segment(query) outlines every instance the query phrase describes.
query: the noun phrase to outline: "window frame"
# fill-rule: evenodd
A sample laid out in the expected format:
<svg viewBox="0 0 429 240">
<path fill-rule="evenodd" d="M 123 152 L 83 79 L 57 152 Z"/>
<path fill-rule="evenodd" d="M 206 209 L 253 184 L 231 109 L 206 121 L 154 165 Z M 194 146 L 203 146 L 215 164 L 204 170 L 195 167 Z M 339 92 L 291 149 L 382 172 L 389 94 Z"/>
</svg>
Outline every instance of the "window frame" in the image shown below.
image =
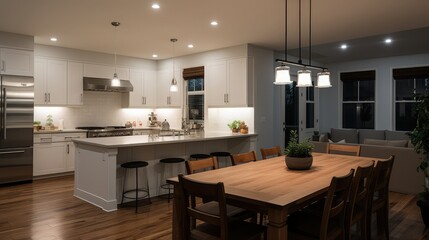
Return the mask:
<svg viewBox="0 0 429 240">
<path fill-rule="evenodd" d="M 202 110 L 203 108 L 203 113 L 202 115 L 203 119 L 197 119 L 194 121 L 200 124 L 204 124 L 204 122 L 206 118 L 206 111 L 207 113 L 206 104 L 205 92 L 206 88 L 205 80 L 204 76 L 199 76 L 201 77 L 190 78 L 192 79 L 187 79 L 185 84 L 186 100 L 186 104 L 188 119 L 189 121 L 193 121 L 193 120 L 190 115 L 189 102 L 189 96 L 196 95 L 202 95 L 203 101 L 203 105 Z M 199 79 L 197 78 L 201 78 L 203 82 L 203 90 L 193 91 L 189 91 L 189 90 L 188 86 L 190 81 L 194 79 Z"/>
</svg>

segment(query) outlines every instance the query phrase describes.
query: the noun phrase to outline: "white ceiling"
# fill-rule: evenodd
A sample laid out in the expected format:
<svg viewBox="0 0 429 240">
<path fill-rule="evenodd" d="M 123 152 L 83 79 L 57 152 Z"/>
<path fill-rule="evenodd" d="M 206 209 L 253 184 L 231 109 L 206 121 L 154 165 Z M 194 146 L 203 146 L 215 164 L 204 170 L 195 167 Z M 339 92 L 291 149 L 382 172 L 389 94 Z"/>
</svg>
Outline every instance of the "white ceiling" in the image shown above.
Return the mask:
<svg viewBox="0 0 429 240">
<path fill-rule="evenodd" d="M 273 0 L 269 1 L 257 0 L 156 0 L 162 7 L 157 10 L 151 9 L 152 0 L 0 0 L 0 31 L 34 35 L 36 43 L 109 53 L 113 53 L 116 48 L 118 54 L 150 59 L 153 53 L 157 53 L 160 60 L 175 55 L 184 55 L 248 43 L 276 50 L 284 50 L 284 0 Z M 312 40 L 313 46 L 384 34 L 425 27 L 429 27 L 429 0 L 312 0 Z M 289 0 L 288 23 L 288 49 L 298 48 L 298 0 Z M 308 0 L 303 0 L 303 46 L 307 45 L 308 23 Z M 209 23 L 213 19 L 219 20 L 219 26 L 212 28 Z M 118 21 L 122 24 L 116 30 L 110 24 L 111 21 Z M 173 44 L 168 40 L 173 37 L 178 38 L 173 54 Z M 60 40 L 54 43 L 49 41 L 50 36 L 55 36 Z M 192 50 L 186 47 L 190 42 L 196 46 Z"/>
</svg>

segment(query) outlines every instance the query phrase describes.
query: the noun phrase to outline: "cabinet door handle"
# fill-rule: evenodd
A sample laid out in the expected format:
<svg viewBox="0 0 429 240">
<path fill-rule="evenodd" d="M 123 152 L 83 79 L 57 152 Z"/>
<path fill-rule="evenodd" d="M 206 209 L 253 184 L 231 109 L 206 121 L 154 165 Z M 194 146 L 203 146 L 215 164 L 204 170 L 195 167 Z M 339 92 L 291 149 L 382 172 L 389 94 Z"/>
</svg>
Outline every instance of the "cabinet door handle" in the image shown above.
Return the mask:
<svg viewBox="0 0 429 240">
<path fill-rule="evenodd" d="M 1 71 L 4 72 L 5 72 L 6 66 L 6 64 L 4 60 L 2 60 L 2 67 Z"/>
<path fill-rule="evenodd" d="M 167 96 L 167 103 L 168 105 L 171 104 L 171 97 L 169 96 Z"/>
<path fill-rule="evenodd" d="M 44 101 L 46 104 L 47 100 L 47 93 L 45 93 L 44 96 Z"/>
<path fill-rule="evenodd" d="M 146 97 L 144 97 L 144 103 L 146 106 L 147 102 Z"/>
<path fill-rule="evenodd" d="M 224 103 L 226 103 L 226 94 L 224 94 Z"/>
<path fill-rule="evenodd" d="M 69 144 L 67 144 L 67 154 L 69 154 L 70 150 L 69 152 L 70 148 L 69 150 Z"/>
<path fill-rule="evenodd" d="M 83 103 L 83 94 L 80 94 L 80 102 Z"/>
</svg>

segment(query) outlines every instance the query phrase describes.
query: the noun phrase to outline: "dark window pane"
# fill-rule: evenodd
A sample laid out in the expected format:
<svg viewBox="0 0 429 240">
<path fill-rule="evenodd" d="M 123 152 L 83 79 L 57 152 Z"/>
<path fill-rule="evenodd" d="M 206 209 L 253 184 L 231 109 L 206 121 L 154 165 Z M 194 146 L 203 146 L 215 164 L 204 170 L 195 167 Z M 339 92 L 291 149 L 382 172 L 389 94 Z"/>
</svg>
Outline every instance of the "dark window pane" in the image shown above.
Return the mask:
<svg viewBox="0 0 429 240">
<path fill-rule="evenodd" d="M 414 79 L 403 79 L 399 80 L 395 80 L 396 86 L 396 92 L 395 97 L 396 95 L 396 100 L 413 100 L 414 86 Z"/>
<path fill-rule="evenodd" d="M 425 94 L 429 92 L 429 78 L 417 78 L 416 81 L 416 93 L 420 95 Z"/>
<path fill-rule="evenodd" d="M 199 79 L 195 79 L 195 91 L 203 91 L 204 89 L 204 79 L 202 78 L 197 78 Z"/>
<path fill-rule="evenodd" d="M 357 104 L 355 103 L 343 103 L 343 128 L 357 128 Z"/>
<path fill-rule="evenodd" d="M 306 128 L 314 128 L 314 103 L 306 103 Z"/>
<path fill-rule="evenodd" d="M 414 129 L 416 125 L 417 120 L 415 115 L 415 111 L 416 103 L 409 103 L 397 102 L 396 105 L 396 124 L 395 129 L 398 131 L 410 131 Z"/>
<path fill-rule="evenodd" d="M 193 120 L 204 120 L 204 95 L 190 95 L 188 96 L 189 114 L 189 118 Z"/>
<path fill-rule="evenodd" d="M 358 101 L 358 81 L 344 81 L 343 84 L 343 101 Z"/>
<path fill-rule="evenodd" d="M 298 115 L 299 111 L 298 100 L 298 88 L 294 86 L 296 86 L 296 82 L 293 82 L 295 83 L 289 85 L 285 85 L 285 125 L 289 126 L 294 125 L 298 125 Z"/>
<path fill-rule="evenodd" d="M 309 101 L 314 101 L 314 87 L 307 87 L 306 90 L 307 94 L 306 95 L 306 100 Z"/>
<path fill-rule="evenodd" d="M 375 81 L 373 80 L 362 80 L 360 81 L 359 82 L 359 101 L 374 101 L 375 99 Z"/>
<path fill-rule="evenodd" d="M 195 85 L 195 80 L 194 79 L 190 79 L 189 81 L 188 79 L 188 91 L 194 91 Z"/>
</svg>

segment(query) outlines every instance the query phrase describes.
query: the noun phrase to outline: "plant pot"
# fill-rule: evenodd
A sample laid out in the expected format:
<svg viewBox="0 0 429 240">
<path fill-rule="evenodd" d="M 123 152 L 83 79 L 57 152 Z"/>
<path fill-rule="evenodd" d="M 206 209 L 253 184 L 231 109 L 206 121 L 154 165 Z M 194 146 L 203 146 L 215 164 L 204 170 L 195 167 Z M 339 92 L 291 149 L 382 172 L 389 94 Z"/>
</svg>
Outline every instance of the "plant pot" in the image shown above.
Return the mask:
<svg viewBox="0 0 429 240">
<path fill-rule="evenodd" d="M 232 131 L 234 133 L 238 133 L 240 129 L 237 128 L 233 128 Z"/>
<path fill-rule="evenodd" d="M 311 168 L 313 160 L 313 158 L 312 156 L 303 158 L 291 157 L 285 156 L 285 162 L 288 169 L 293 170 L 307 170 Z"/>
<path fill-rule="evenodd" d="M 248 128 L 242 128 L 241 130 L 240 128 L 240 133 L 243 134 L 247 134 L 248 132 Z"/>
<path fill-rule="evenodd" d="M 418 199 L 417 204 L 420 208 L 422 219 L 426 227 L 429 227 L 429 206 L 422 201 L 423 200 L 419 200 Z"/>
</svg>

